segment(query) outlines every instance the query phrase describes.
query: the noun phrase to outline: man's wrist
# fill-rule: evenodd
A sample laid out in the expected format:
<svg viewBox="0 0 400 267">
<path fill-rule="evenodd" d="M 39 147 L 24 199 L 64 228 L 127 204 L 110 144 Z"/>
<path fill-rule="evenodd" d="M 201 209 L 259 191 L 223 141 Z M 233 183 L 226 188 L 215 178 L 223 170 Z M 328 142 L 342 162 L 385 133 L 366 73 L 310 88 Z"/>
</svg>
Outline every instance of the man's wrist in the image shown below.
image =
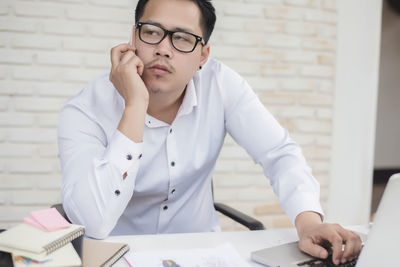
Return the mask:
<svg viewBox="0 0 400 267">
<path fill-rule="evenodd" d="M 149 102 L 149 98 L 148 94 L 144 94 L 141 96 L 137 96 L 133 97 L 130 99 L 125 101 L 125 109 L 129 108 L 130 109 L 135 107 L 138 108 L 145 108 L 146 112 Z"/>
<path fill-rule="evenodd" d="M 299 238 L 300 236 L 300 239 L 304 232 L 304 230 L 314 225 L 322 224 L 322 219 L 320 214 L 316 212 L 312 211 L 304 211 L 297 215 L 295 220 L 295 224 Z"/>
<path fill-rule="evenodd" d="M 148 103 L 144 101 L 136 101 L 125 106 L 124 112 L 120 122 L 118 126 L 118 130 L 134 142 L 139 143 L 143 141 L 144 126 L 145 122 L 145 118 L 148 106 Z"/>
</svg>

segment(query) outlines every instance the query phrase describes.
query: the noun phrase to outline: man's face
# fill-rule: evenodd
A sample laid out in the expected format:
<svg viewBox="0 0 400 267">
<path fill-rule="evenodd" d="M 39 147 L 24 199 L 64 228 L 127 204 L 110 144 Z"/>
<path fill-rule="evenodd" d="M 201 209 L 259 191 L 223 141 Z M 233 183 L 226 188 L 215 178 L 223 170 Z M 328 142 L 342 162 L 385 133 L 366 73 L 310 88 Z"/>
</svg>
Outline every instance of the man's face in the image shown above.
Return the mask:
<svg viewBox="0 0 400 267">
<path fill-rule="evenodd" d="M 209 45 L 203 47 L 199 42 L 192 53 L 184 53 L 177 50 L 172 46 L 170 36 L 166 36 L 161 43 L 154 45 L 145 43 L 139 39 L 139 33 L 137 29 L 136 36 L 136 44 L 137 54 L 143 62 L 145 66 L 142 77 L 150 93 L 171 93 L 178 92 L 184 88 L 202 64 L 206 62 L 209 52 Z M 203 37 L 202 31 L 200 25 L 201 12 L 197 5 L 191 1 L 185 0 L 150 0 L 145 7 L 144 15 L 138 20 L 143 23 L 153 23 L 158 25 L 165 29 L 170 31 L 181 30 Z"/>
</svg>

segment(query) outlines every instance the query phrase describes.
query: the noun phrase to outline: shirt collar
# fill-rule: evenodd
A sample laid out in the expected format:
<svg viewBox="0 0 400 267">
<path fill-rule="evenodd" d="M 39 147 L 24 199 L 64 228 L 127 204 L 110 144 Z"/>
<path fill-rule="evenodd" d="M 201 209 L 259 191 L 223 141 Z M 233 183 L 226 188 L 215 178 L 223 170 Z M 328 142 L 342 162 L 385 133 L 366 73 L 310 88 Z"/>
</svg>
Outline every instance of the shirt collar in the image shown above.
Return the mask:
<svg viewBox="0 0 400 267">
<path fill-rule="evenodd" d="M 194 107 L 197 106 L 197 98 L 195 86 L 193 79 L 191 79 L 188 84 L 185 91 L 185 95 L 177 114 L 176 119 L 181 116 L 183 116 L 191 113 Z M 145 124 L 150 128 L 168 126 L 168 124 L 157 119 L 148 114 L 146 114 L 146 119 Z"/>
<path fill-rule="evenodd" d="M 195 87 L 193 80 L 194 79 L 191 79 L 188 84 L 186 88 L 186 90 L 184 98 L 180 107 L 177 114 L 177 117 L 189 114 L 197 104 L 197 97 Z"/>
</svg>

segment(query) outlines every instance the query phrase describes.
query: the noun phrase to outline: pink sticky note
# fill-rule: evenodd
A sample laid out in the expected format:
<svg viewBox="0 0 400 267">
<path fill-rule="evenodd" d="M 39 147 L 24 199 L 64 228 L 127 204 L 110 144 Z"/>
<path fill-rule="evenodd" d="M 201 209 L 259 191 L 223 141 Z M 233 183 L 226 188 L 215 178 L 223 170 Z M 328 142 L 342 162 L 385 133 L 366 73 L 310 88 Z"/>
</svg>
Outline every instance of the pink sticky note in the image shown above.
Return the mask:
<svg viewBox="0 0 400 267">
<path fill-rule="evenodd" d="M 25 224 L 27 224 L 39 229 L 43 231 L 47 231 L 43 226 L 38 223 L 30 217 L 25 217 L 23 220 Z"/>
<path fill-rule="evenodd" d="M 47 208 L 49 209 L 45 209 L 36 211 L 32 211 L 30 214 L 30 218 L 31 218 L 42 226 L 48 231 L 53 231 L 61 229 L 68 228 L 70 225 L 60 213 L 54 208 Z"/>
</svg>

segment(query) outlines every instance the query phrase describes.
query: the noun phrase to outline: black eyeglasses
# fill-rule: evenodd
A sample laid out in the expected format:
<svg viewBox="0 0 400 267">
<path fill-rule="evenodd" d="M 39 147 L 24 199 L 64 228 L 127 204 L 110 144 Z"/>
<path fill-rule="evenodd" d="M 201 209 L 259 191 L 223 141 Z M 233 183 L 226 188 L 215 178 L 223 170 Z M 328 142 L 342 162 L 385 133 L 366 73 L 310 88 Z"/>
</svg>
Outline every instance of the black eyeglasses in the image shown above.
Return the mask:
<svg viewBox="0 0 400 267">
<path fill-rule="evenodd" d="M 199 41 L 201 45 L 204 45 L 203 38 L 194 34 L 188 32 L 180 31 L 170 31 L 158 26 L 151 23 L 146 23 L 138 22 L 135 27 L 139 29 L 139 37 L 141 41 L 148 44 L 155 45 L 161 43 L 166 36 L 169 35 L 172 43 L 173 47 L 177 50 L 184 53 L 188 53 L 193 52 Z"/>
</svg>

